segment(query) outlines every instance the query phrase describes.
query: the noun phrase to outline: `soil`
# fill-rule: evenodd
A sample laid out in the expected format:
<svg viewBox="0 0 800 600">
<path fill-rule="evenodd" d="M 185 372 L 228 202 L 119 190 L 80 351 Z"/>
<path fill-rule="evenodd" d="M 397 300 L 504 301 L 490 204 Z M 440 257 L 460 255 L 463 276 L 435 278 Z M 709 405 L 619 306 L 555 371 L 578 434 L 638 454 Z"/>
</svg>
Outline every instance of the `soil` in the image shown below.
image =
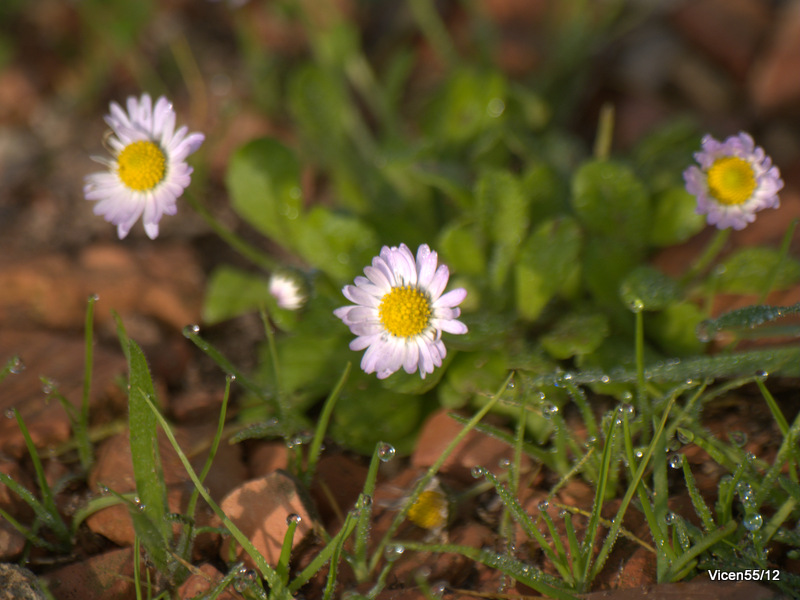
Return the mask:
<svg viewBox="0 0 800 600">
<path fill-rule="evenodd" d="M 24 364 L 0 384 L 0 445 L 0 470 L 33 491 L 37 481 L 12 409 L 18 409 L 43 457 L 46 475 L 62 514 L 72 516 L 104 484 L 122 493 L 133 489 L 125 426 L 127 400 L 119 385 L 126 372 L 111 311 L 116 311 L 148 357 L 162 407 L 195 465 L 202 465 L 221 405 L 224 383 L 221 372 L 180 333 L 185 325 L 201 322 L 202 297 L 207 276 L 215 265 L 242 263 L 184 204 L 178 217 L 164 219 L 158 240 L 148 240 L 138 225 L 123 242 L 82 198 L 82 177 L 96 169 L 88 158 L 102 136 L 107 102 L 136 92 L 143 64 L 112 55 L 102 82 L 83 69 L 93 36 L 74 3 L 42 0 L 1 22 L 0 111 L 0 365 L 18 355 Z M 726 251 L 742 246 L 780 244 L 789 220 L 800 217 L 800 5 L 795 1 L 699 0 L 663 3 L 598 52 L 573 126 L 575 133 L 591 139 L 600 105 L 612 100 L 616 107 L 615 147 L 623 151 L 655 125 L 687 111 L 711 131 L 752 131 L 775 158 L 785 182 L 781 210 L 761 214 L 754 225 L 732 235 Z M 223 3 L 173 0 L 159 4 L 155 23 L 137 46 L 146 57 L 165 37 L 190 44 L 209 87 L 176 94 L 176 110 L 189 118 L 193 130 L 208 131 L 206 184 L 217 216 L 269 251 L 277 251 L 237 223 L 224 199 L 224 168 L 232 151 L 249 138 L 266 133 L 291 139 L 291 125 L 266 121 L 242 95 L 249 82 L 237 56 L 234 24 L 243 16 L 260 29 L 265 50 L 288 59 L 308 51 L 301 32 L 251 3 L 235 11 Z M 114 506 L 92 516 L 80 527 L 74 548 L 64 554 L 26 548 L 24 539 L 4 520 L 0 520 L 0 562 L 21 562 L 49 585 L 55 599 L 132 598 L 133 532 L 126 511 Z M 776 591 L 751 582 L 712 582 L 705 574 L 682 584 L 656 585 L 653 555 L 627 539 L 621 539 L 588 598 L 772 598 Z M 533 596 L 532 590 L 512 584 L 498 572 L 451 554 L 427 555 L 408 552 L 399 557 L 381 599 L 423 598 L 414 577 L 422 573 L 433 586 L 443 585 L 446 598 Z M 366 475 L 366 460 L 328 445 L 308 497 L 281 479 L 269 493 L 285 495 L 287 506 L 262 507 L 264 521 L 297 512 L 308 529 L 317 518 L 332 532 L 356 499 Z M 542 69 L 549 55 L 540 42 L 548 0 L 480 0 L 475 6 L 499 28 L 493 59 L 509 76 L 524 82 Z M 776 452 L 777 429 L 757 390 L 743 388 L 704 411 L 705 425 L 722 438 L 744 435 L 747 450 L 767 460 Z M 251 441 L 236 446 L 224 444 L 206 483 L 217 502 L 287 467 L 288 451 L 281 441 Z M 91 409 L 97 461 L 85 478 L 71 448 L 69 419 L 52 392 L 54 387 L 76 407 L 83 395 L 85 300 L 97 294 Z M 394 517 L 397 502 L 438 454 L 447 435 L 422 436 L 413 454 L 383 464 L 374 501 L 373 540 Z M 498 502 L 487 493 L 459 506 L 454 521 L 437 538 L 481 548 L 497 548 Z M 439 473 L 442 485 L 459 492 L 474 484 L 469 472 L 474 464 L 497 465 L 506 452 L 493 439 L 477 434 Z M 254 315 L 202 330 L 235 363 L 245 370 L 254 363 L 260 328 Z M 188 599 L 208 590 L 224 571 L 218 535 L 198 539 L 190 577 L 175 596 Z M 378 48 L 387 7 L 334 3 L 362 23 L 367 47 Z M 683 449 L 704 496 L 713 503 L 721 473 L 698 447 Z M 521 502 L 533 515 L 557 479 L 530 463 L 524 478 Z M 171 510 L 184 507 L 189 487 L 180 463 L 165 442 L 162 447 Z M 680 272 L 714 232 L 708 231 L 653 258 L 665 272 Z M 796 381 L 769 379 L 769 385 L 790 422 L 800 410 Z M 591 487 L 575 479 L 560 491 L 557 502 L 588 510 L 593 500 Z M 417 40 L 415 81 L 419 85 L 437 78 L 437 63 L 423 40 Z M 461 3 L 443 1 L 439 6 L 458 43 L 465 44 Z M 0 507 L 25 524 L 33 520 L 28 506 L 0 485 Z M 293 568 L 301 569 L 321 546 L 309 532 L 294 553 Z M 782 570 L 800 573 L 800 564 L 773 547 L 769 559 Z M 770 296 L 769 303 L 784 305 L 800 302 L 800 286 Z M 714 313 L 754 302 L 752 297 L 718 297 Z M 521 538 L 516 542 L 519 557 L 544 565 L 541 555 Z M 325 569 L 303 591 L 305 599 L 319 598 L 325 583 Z M 453 435 L 448 416 L 435 412 L 427 426 Z M 399 537 L 426 539 L 432 534 L 408 522 Z M 694 516 L 686 496 L 676 491 L 674 511 Z M 649 542 L 642 519 L 631 518 L 625 528 Z M 342 570 L 342 590 L 357 587 L 351 573 Z M 240 108 L 223 120 L 215 115 L 231 103 Z M 213 515 L 201 507 L 198 522 L 215 525 Z M 789 252 L 800 257 L 800 239 L 795 236 Z M 238 508 L 244 516 L 256 507 L 243 501 Z M 616 504 L 610 501 L 604 514 L 612 515 Z M 240 597 L 231 589 L 220 598 Z"/>
</svg>

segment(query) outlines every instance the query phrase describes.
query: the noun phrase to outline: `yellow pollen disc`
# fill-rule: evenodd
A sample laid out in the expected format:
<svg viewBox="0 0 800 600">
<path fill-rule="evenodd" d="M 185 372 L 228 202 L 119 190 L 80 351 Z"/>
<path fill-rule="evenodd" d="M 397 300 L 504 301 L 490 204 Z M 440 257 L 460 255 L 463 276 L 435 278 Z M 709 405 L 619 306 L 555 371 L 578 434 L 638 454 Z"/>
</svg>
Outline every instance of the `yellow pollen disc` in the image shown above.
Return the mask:
<svg viewBox="0 0 800 600">
<path fill-rule="evenodd" d="M 408 286 L 394 287 L 389 293 L 384 296 L 379 307 L 379 317 L 386 330 L 393 335 L 399 337 L 411 337 L 420 333 L 427 327 L 430 320 L 431 310 L 430 304 L 426 295 L 418 289 Z"/>
<path fill-rule="evenodd" d="M 727 205 L 737 205 L 746 202 L 752 195 L 756 187 L 756 179 L 751 165 L 746 161 L 737 157 L 724 157 L 716 160 L 707 172 L 709 192 L 719 203 Z"/>
<path fill-rule="evenodd" d="M 136 191 L 144 191 L 152 189 L 163 180 L 166 169 L 166 156 L 157 144 L 149 141 L 137 141 L 126 146 L 117 156 L 118 170 L 118 175 L 121 181 L 129 188 Z"/>
<path fill-rule="evenodd" d="M 409 520 L 420 527 L 429 530 L 441 529 L 447 522 L 449 508 L 446 496 L 441 492 L 433 490 L 427 490 L 422 492 L 417 500 L 410 508 L 408 514 Z"/>
</svg>

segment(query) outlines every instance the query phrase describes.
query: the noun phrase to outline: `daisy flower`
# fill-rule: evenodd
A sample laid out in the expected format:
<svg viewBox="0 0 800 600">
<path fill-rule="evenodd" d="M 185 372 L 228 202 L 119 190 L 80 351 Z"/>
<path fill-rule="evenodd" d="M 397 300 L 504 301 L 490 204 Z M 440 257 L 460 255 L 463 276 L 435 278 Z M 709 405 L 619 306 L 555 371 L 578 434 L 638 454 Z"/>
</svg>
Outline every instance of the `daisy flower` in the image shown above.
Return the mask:
<svg viewBox="0 0 800 600">
<path fill-rule="evenodd" d="M 119 104 L 112 102 L 105 120 L 112 130 L 107 139 L 113 158 L 92 157 L 107 167 L 106 171 L 87 176 L 83 192 L 87 200 L 96 201 L 94 212 L 116 225 L 119 239 L 126 237 L 134 223 L 141 217 L 147 234 L 152 240 L 158 236 L 160 219 L 164 214 L 173 215 L 177 212 L 176 200 L 190 183 L 192 170 L 186 163 L 187 156 L 197 150 L 204 140 L 204 135 L 199 133 L 187 134 L 188 130 L 185 126 L 175 130 L 175 113 L 170 102 L 163 96 L 157 100 L 154 108 L 149 94 L 144 94 L 138 99 L 132 96 L 127 99 L 127 113 Z"/>
<path fill-rule="evenodd" d="M 742 229 L 755 220 L 755 213 L 766 208 L 779 208 L 778 192 L 782 189 L 783 185 L 778 168 L 772 165 L 771 159 L 761 147 L 757 147 L 750 135 L 742 132 L 737 136 L 731 136 L 722 143 L 707 134 L 702 141 L 702 150 L 694 155 L 700 167 L 691 166 L 683 173 L 687 191 L 697 198 L 697 214 L 707 214 L 707 222 L 721 229 L 731 227 L 737 230 Z"/>
<path fill-rule="evenodd" d="M 269 284 L 269 292 L 275 299 L 277 304 L 280 308 L 293 311 L 298 309 L 305 303 L 305 297 L 301 292 L 300 287 L 295 280 L 285 275 L 279 273 L 275 273 L 270 277 Z"/>
<path fill-rule="evenodd" d="M 343 295 L 356 305 L 338 308 L 334 312 L 357 337 L 350 344 L 351 349 L 357 351 L 366 349 L 360 367 L 367 373 L 377 372 L 378 378 L 383 379 L 402 368 L 409 374 L 417 370 L 423 379 L 442 363 L 447 351 L 441 339 L 442 330 L 454 334 L 465 334 L 468 328 L 456 318 L 461 314 L 458 306 L 466 296 L 466 289 L 459 288 L 442 295 L 450 276 L 447 265 L 437 265 L 437 254 L 426 245 L 419 246 L 416 259 L 404 243 L 397 247 L 384 246 L 380 253 L 364 271 L 365 277 L 356 277 L 354 284 L 343 287 Z"/>
</svg>

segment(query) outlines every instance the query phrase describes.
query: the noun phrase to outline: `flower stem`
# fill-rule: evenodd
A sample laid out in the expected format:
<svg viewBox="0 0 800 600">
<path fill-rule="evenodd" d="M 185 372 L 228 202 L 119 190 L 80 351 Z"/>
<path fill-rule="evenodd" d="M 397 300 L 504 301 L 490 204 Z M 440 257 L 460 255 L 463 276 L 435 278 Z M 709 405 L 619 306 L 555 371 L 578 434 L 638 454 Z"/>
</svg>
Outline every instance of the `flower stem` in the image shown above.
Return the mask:
<svg viewBox="0 0 800 600">
<path fill-rule="evenodd" d="M 718 230 L 700 257 L 688 271 L 684 274 L 679 283 L 683 286 L 703 272 L 718 255 L 726 243 L 731 233 L 730 228 Z"/>
<path fill-rule="evenodd" d="M 268 271 L 274 270 L 276 266 L 276 262 L 270 257 L 253 246 L 223 225 L 195 198 L 190 194 L 186 193 L 184 197 L 190 205 L 207 223 L 219 236 L 235 250 L 258 266 Z"/>
</svg>

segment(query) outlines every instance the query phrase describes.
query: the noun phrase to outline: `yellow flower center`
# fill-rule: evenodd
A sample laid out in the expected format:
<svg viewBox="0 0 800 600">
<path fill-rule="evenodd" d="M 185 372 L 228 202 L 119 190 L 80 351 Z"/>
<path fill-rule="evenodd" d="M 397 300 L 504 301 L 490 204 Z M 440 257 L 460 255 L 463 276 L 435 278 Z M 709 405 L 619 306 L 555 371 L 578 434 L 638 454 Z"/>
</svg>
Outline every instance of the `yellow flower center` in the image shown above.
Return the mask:
<svg viewBox="0 0 800 600">
<path fill-rule="evenodd" d="M 399 337 L 412 337 L 422 332 L 428 325 L 431 313 L 430 303 L 427 296 L 418 289 L 408 286 L 394 287 L 389 293 L 384 296 L 379 307 L 379 317 L 386 330 L 393 335 Z"/>
<path fill-rule="evenodd" d="M 752 195 L 756 187 L 756 178 L 751 165 L 746 161 L 737 157 L 724 157 L 716 160 L 708 171 L 708 185 L 711 195 L 719 202 L 726 205 L 737 205 L 746 202 Z"/>
<path fill-rule="evenodd" d="M 138 191 L 150 190 L 163 180 L 166 169 L 166 156 L 158 145 L 150 141 L 137 141 L 126 146 L 119 154 L 117 158 L 118 168 L 118 175 L 123 183 L 130 189 Z"/>
<path fill-rule="evenodd" d="M 429 530 L 441 529 L 447 522 L 448 514 L 449 510 L 447 498 L 442 492 L 434 490 L 427 490 L 422 492 L 416 501 L 410 508 L 408 512 L 408 519 L 421 528 Z"/>
</svg>

